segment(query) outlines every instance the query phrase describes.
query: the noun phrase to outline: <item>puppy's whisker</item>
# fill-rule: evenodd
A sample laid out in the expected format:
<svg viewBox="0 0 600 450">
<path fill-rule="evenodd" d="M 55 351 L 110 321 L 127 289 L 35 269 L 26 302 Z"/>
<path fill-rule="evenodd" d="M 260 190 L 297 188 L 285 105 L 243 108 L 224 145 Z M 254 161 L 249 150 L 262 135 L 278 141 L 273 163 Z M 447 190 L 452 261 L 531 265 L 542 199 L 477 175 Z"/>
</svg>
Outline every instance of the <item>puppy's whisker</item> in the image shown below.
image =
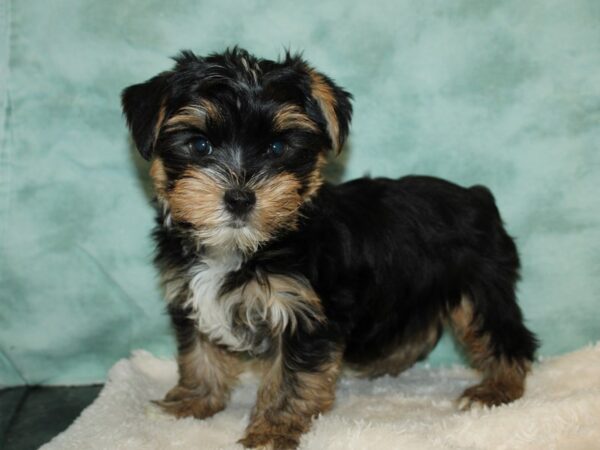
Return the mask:
<svg viewBox="0 0 600 450">
<path fill-rule="evenodd" d="M 265 184 L 268 180 L 269 176 L 269 172 L 265 169 L 261 169 L 260 171 L 256 173 L 250 178 L 246 184 L 249 188 L 254 189 L 258 188 L 260 186 Z"/>
</svg>

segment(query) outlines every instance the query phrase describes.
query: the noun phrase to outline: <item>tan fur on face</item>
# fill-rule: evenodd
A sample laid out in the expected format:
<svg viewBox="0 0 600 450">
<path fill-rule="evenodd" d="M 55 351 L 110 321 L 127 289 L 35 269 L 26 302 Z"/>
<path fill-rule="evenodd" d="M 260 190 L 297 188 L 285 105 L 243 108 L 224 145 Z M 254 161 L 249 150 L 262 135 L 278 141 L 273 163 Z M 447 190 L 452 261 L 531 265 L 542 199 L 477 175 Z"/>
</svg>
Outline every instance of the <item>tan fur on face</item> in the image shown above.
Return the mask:
<svg viewBox="0 0 600 450">
<path fill-rule="evenodd" d="M 339 129 L 339 125 L 335 111 L 336 101 L 334 91 L 325 80 L 322 75 L 315 71 L 311 70 L 309 73 L 311 80 L 311 88 L 313 97 L 316 99 L 324 115 L 327 122 L 327 127 L 332 143 L 334 152 L 338 154 L 341 149 L 341 145 Z"/>
<path fill-rule="evenodd" d="M 271 239 L 279 230 L 296 228 L 298 217 L 298 211 L 303 201 L 300 191 L 300 182 L 291 174 L 281 174 L 271 178 L 250 181 L 245 187 L 253 190 L 256 196 L 256 204 L 249 217 L 247 226 L 239 229 L 233 229 L 228 226 L 230 217 L 223 204 L 223 196 L 226 190 L 237 186 L 236 178 L 230 174 L 225 175 L 214 170 L 190 168 L 165 193 L 165 200 L 175 221 L 192 224 L 199 239 L 208 245 L 236 248 L 243 251 L 255 251 L 261 243 Z M 154 178 L 161 187 L 162 178 L 160 163 L 156 164 L 154 171 Z"/>
<path fill-rule="evenodd" d="M 229 244 L 237 246 L 242 250 L 254 251 L 260 242 L 268 241 L 280 229 L 294 229 L 297 223 L 297 212 L 303 200 L 299 193 L 300 183 L 295 177 L 289 174 L 282 174 L 271 178 L 249 183 L 247 187 L 254 190 L 257 199 L 255 208 L 251 213 L 247 227 L 237 230 L 227 229 L 227 223 L 230 218 L 223 205 L 223 196 L 226 190 L 234 187 L 236 183 L 230 175 L 224 175 L 209 169 L 201 169 L 189 168 L 164 195 L 174 220 L 192 224 L 196 229 L 199 238 L 207 240 L 216 245 L 228 245 L 223 239 L 230 240 Z M 157 192 L 161 194 L 164 184 L 164 169 L 159 161 L 153 168 L 153 178 L 158 188 Z M 226 237 L 223 233 L 228 233 Z"/>
<path fill-rule="evenodd" d="M 318 126 L 303 112 L 301 108 L 293 104 L 287 104 L 278 110 L 274 117 L 275 131 L 283 131 L 288 129 L 301 128 L 314 132 L 318 132 Z"/>
<path fill-rule="evenodd" d="M 301 186 L 299 180 L 290 174 L 283 173 L 259 182 L 254 186 L 250 186 L 255 192 L 257 201 L 255 209 L 252 216 L 252 220 L 258 230 L 267 236 L 271 237 L 277 231 L 283 229 L 295 229 L 297 224 L 297 213 L 302 203 L 302 198 L 299 193 Z"/>
<path fill-rule="evenodd" d="M 164 200 L 165 206 L 175 222 L 184 222 L 193 225 L 198 239 L 207 245 L 240 250 L 247 252 L 255 251 L 261 243 L 269 240 L 278 232 L 285 229 L 296 229 L 298 217 L 298 211 L 304 200 L 315 193 L 322 181 L 317 174 L 313 175 L 311 190 L 303 196 L 300 193 L 301 183 L 294 175 L 285 173 L 270 178 L 251 180 L 245 186 L 256 194 L 256 205 L 249 215 L 247 226 L 235 229 L 230 227 L 231 216 L 227 211 L 223 202 L 223 196 L 227 190 L 238 186 L 239 180 L 231 173 L 226 174 L 210 169 L 189 168 L 183 173 L 182 177 L 174 182 L 172 186 L 166 186 L 167 180 L 163 164 L 158 158 L 152 166 L 151 173 L 159 199 Z"/>
<path fill-rule="evenodd" d="M 183 107 L 174 115 L 167 120 L 165 126 L 172 130 L 179 128 L 183 125 L 197 128 L 203 131 L 206 127 L 207 120 L 217 122 L 221 120 L 221 116 L 216 106 L 207 100 L 203 99 L 196 104 Z"/>
<path fill-rule="evenodd" d="M 336 382 L 340 372 L 342 356 L 341 351 L 332 354 L 330 360 L 311 372 L 293 372 L 288 370 L 282 362 L 282 357 L 279 353 L 272 365 L 268 366 L 258 393 L 256 403 L 244 438 L 238 441 L 247 447 L 268 446 L 268 448 L 296 448 L 302 434 L 308 431 L 313 417 L 330 409 L 334 403 Z"/>
<path fill-rule="evenodd" d="M 159 158 L 155 158 L 152 162 L 150 170 L 150 176 L 153 181 L 155 191 L 158 197 L 162 200 L 165 198 L 168 178 L 165 169 L 163 162 Z"/>
<path fill-rule="evenodd" d="M 303 196 L 304 201 L 305 201 L 313 197 L 323 184 L 324 180 L 322 173 L 322 169 L 326 162 L 326 157 L 321 153 L 317 156 L 317 161 L 314 168 L 309 177 L 306 191 Z"/>
<path fill-rule="evenodd" d="M 176 181 L 173 187 L 168 193 L 167 197 L 173 218 L 177 221 L 189 223 L 199 228 L 206 227 L 216 227 L 222 224 L 224 213 L 222 202 L 222 198 L 225 187 L 222 180 L 206 171 L 195 169 L 187 169 L 182 177 Z"/>
<path fill-rule="evenodd" d="M 508 360 L 504 358 L 495 356 L 490 342 L 489 334 L 481 333 L 481 326 L 475 314 L 472 303 L 469 299 L 463 298 L 459 306 L 450 312 L 450 322 L 458 340 L 465 348 L 474 366 L 482 372 L 484 377 L 481 383 L 465 390 L 459 402 L 459 407 L 466 410 L 473 405 L 480 404 L 487 406 L 493 406 L 511 402 L 521 397 L 524 392 L 526 375 L 530 368 L 530 362 L 526 360 Z"/>
</svg>

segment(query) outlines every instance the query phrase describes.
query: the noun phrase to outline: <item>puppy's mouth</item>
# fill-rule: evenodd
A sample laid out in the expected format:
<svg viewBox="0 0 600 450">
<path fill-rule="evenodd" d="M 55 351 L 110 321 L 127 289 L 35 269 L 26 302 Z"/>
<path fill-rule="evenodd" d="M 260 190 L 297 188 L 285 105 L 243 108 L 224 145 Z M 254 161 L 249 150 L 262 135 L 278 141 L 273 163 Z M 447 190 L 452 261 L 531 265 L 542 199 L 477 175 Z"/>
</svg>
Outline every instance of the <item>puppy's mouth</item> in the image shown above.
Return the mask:
<svg viewBox="0 0 600 450">
<path fill-rule="evenodd" d="M 228 226 L 229 227 L 235 229 L 241 229 L 249 225 L 248 220 L 245 218 L 234 218 L 229 221 Z"/>
</svg>

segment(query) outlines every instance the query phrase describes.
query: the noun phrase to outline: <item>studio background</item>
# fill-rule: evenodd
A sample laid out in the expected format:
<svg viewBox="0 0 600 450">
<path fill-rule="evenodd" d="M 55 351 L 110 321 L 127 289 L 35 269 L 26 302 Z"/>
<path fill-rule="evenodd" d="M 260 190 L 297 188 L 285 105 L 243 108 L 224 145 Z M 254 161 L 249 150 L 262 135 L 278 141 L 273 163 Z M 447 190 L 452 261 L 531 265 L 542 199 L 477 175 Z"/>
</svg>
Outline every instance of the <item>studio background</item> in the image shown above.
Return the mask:
<svg viewBox="0 0 600 450">
<path fill-rule="evenodd" d="M 365 175 L 397 177 L 410 172 L 440 176 L 465 185 L 486 183 L 494 192 L 510 233 L 517 238 L 524 266 L 519 298 L 529 326 L 542 339 L 541 356 L 560 354 L 600 339 L 600 148 L 600 4 L 597 0 L 481 1 L 289 1 L 0 0 L 0 385 L 33 384 L 75 384 L 102 381 L 108 368 L 135 348 L 145 348 L 159 355 L 172 356 L 174 345 L 151 260 L 153 215 L 146 164 L 132 148 L 120 109 L 119 94 L 124 87 L 145 80 L 173 64 L 168 58 L 185 47 L 202 54 L 238 44 L 263 57 L 276 58 L 286 47 L 302 51 L 310 62 L 354 94 L 354 120 L 345 154 L 333 162 L 328 174 L 336 181 Z M 428 361 L 437 365 L 461 362 L 450 340 L 445 339 Z"/>
</svg>

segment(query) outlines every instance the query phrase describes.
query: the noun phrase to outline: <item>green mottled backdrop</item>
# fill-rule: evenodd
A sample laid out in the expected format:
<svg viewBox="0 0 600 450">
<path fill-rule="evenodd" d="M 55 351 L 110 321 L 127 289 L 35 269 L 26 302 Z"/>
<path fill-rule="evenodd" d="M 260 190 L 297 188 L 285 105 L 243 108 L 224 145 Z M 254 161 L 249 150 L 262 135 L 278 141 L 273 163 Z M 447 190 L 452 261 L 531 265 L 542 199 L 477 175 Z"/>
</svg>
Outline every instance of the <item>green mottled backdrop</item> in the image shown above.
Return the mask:
<svg viewBox="0 0 600 450">
<path fill-rule="evenodd" d="M 285 46 L 304 50 L 304 56 L 354 94 L 356 113 L 347 152 L 331 169 L 332 177 L 346 179 L 366 174 L 393 176 L 409 173 L 435 174 L 464 184 L 483 183 L 492 187 L 511 233 L 518 239 L 525 265 L 519 296 L 530 326 L 542 339 L 541 355 L 560 354 L 600 338 L 600 1 L 592 0 L 325 1 L 163 0 L 0 0 L 0 384 L 39 383 L 82 383 L 102 380 L 109 366 L 140 346 L 163 355 L 172 354 L 173 346 L 151 262 L 150 232 L 152 221 L 145 164 L 131 148 L 119 108 L 119 92 L 124 86 L 144 80 L 172 64 L 168 57 L 185 47 L 205 54 L 237 43 L 262 56 L 277 57 Z M 436 364 L 459 360 L 447 339 L 431 358 Z"/>
</svg>

